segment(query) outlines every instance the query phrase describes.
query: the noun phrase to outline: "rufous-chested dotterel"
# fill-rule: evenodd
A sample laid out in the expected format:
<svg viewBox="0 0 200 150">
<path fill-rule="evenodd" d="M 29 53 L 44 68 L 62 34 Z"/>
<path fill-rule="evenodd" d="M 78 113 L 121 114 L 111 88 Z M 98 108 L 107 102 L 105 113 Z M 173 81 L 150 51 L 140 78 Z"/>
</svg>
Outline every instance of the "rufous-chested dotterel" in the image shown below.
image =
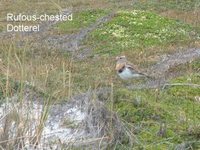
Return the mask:
<svg viewBox="0 0 200 150">
<path fill-rule="evenodd" d="M 117 60 L 116 67 L 117 68 L 115 68 L 117 72 L 117 73 L 121 79 L 126 80 L 133 78 L 144 77 L 150 77 L 144 73 L 143 73 L 136 68 L 135 66 L 128 62 L 125 56 L 119 56 L 117 57 L 116 58 L 116 62 Z"/>
</svg>

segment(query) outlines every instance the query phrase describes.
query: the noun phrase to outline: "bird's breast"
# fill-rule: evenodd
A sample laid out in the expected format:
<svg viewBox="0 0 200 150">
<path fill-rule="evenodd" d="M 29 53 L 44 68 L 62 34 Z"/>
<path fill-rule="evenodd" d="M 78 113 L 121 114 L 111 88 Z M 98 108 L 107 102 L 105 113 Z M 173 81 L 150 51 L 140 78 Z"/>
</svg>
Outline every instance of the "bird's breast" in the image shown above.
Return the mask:
<svg viewBox="0 0 200 150">
<path fill-rule="evenodd" d="M 121 70 L 118 70 L 118 74 L 120 77 L 121 78 L 124 80 L 129 80 L 127 79 L 134 78 L 141 77 L 141 74 L 135 73 L 131 70 L 127 68 L 124 68 L 124 69 L 120 71 Z"/>
<path fill-rule="evenodd" d="M 132 70 L 130 70 L 126 68 L 125 69 L 120 71 L 119 69 L 118 74 L 122 79 L 126 80 L 129 79 L 133 77 L 133 75 L 131 71 Z"/>
</svg>

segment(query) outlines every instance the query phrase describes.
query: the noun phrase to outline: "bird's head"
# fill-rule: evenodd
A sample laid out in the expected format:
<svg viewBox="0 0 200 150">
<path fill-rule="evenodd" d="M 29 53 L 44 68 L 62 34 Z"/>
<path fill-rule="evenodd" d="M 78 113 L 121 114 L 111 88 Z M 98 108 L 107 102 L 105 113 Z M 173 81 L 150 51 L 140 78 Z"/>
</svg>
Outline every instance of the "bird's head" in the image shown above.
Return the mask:
<svg viewBox="0 0 200 150">
<path fill-rule="evenodd" d="M 126 56 L 117 56 L 116 59 L 116 61 L 125 60 L 126 60 Z"/>
<path fill-rule="evenodd" d="M 118 70 L 122 68 L 126 63 L 127 61 L 125 56 L 117 56 L 116 59 L 117 63 L 116 64 L 116 68 L 114 69 Z"/>
</svg>

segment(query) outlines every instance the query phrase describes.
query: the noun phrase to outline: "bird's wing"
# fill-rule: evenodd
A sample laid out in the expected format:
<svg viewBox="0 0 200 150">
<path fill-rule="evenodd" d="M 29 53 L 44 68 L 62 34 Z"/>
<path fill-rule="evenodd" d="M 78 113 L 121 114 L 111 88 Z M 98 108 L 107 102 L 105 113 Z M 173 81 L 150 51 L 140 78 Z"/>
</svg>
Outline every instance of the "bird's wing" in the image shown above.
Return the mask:
<svg viewBox="0 0 200 150">
<path fill-rule="evenodd" d="M 148 78 L 153 79 L 155 78 L 151 76 L 150 76 L 145 73 L 144 73 L 135 66 L 132 65 L 128 63 L 127 62 L 126 67 L 129 68 L 133 73 L 137 73 Z"/>
<path fill-rule="evenodd" d="M 126 66 L 128 68 L 134 73 L 141 74 L 139 75 L 148 76 L 146 74 L 142 73 L 142 71 L 137 68 L 138 67 L 131 65 L 133 64 L 127 63 Z"/>
</svg>

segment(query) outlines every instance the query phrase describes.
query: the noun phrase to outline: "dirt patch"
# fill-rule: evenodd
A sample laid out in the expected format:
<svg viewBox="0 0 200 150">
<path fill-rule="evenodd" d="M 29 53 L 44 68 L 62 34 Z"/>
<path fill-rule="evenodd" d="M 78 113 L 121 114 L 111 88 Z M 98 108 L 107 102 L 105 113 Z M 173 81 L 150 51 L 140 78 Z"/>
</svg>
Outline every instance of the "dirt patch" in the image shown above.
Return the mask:
<svg viewBox="0 0 200 150">
<path fill-rule="evenodd" d="M 32 32 L 20 33 L 19 37 L 22 39 L 15 44 L 22 48 L 27 42 L 26 43 L 28 37 L 30 41 L 32 48 L 36 49 L 39 48 L 44 47 L 48 49 L 54 49 L 63 51 L 67 51 L 74 54 L 74 57 L 79 59 L 83 59 L 87 57 L 92 53 L 91 49 L 82 45 L 81 44 L 82 40 L 86 38 L 88 34 L 94 30 L 108 21 L 112 19 L 115 14 L 114 12 L 98 19 L 97 21 L 86 28 L 82 29 L 77 33 L 72 34 L 68 34 L 60 36 L 50 34 L 48 31 L 52 26 L 56 25 L 60 21 L 40 23 L 40 31 L 36 33 Z M 16 38 L 16 34 L 14 33 L 3 32 L 1 33 L 0 34 L 0 39 L 12 39 Z M 65 14 L 70 13 L 71 13 L 71 11 L 64 11 Z"/>
<path fill-rule="evenodd" d="M 198 48 L 191 48 L 193 49 L 184 50 L 186 51 L 180 50 L 179 52 L 163 57 L 161 58 L 164 58 L 155 65 L 148 69 L 147 73 L 155 79 L 148 80 L 146 83 L 138 85 L 132 85 L 127 88 L 134 89 L 139 89 L 154 88 L 158 88 L 164 86 L 169 80 L 181 75 L 184 74 L 184 73 L 180 71 L 174 72 L 170 72 L 170 69 L 174 68 L 180 65 L 186 64 L 186 63 L 194 61 L 196 59 L 200 58 L 200 49 Z"/>
<path fill-rule="evenodd" d="M 75 52 L 76 54 L 75 58 L 76 57 L 80 59 L 84 58 L 90 53 L 90 49 L 83 46 L 81 46 L 81 44 L 82 40 L 86 38 L 89 33 L 105 23 L 106 22 L 112 19 L 115 13 L 110 13 L 110 14 L 99 19 L 93 24 L 86 28 L 81 30 L 77 33 L 68 35 L 60 36 L 52 36 L 47 38 L 49 39 L 46 39 L 47 45 L 49 45 L 49 47 L 55 47 L 64 51 Z M 87 52 L 88 50 L 89 52 L 89 53 Z M 77 52 L 78 51 L 80 52 Z"/>
<path fill-rule="evenodd" d="M 184 64 L 188 62 L 191 62 L 200 57 L 200 49 L 198 48 L 192 48 L 194 49 L 190 49 L 183 51 L 185 50 L 181 50 L 176 53 L 174 53 L 174 54 L 163 57 L 163 60 L 162 60 L 155 65 L 149 69 L 149 73 L 150 71 L 152 76 L 157 76 L 162 77 L 160 76 L 165 76 L 165 72 L 166 72 L 170 69 L 182 64 Z"/>
</svg>

